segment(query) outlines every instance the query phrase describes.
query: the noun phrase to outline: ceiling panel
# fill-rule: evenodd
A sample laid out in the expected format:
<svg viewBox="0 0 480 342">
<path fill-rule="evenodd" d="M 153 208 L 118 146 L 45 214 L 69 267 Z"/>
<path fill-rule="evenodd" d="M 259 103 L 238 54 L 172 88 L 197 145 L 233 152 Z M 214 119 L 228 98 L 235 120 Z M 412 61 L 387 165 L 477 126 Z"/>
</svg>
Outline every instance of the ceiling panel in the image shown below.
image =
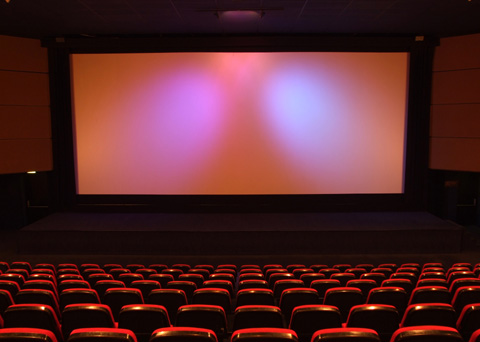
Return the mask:
<svg viewBox="0 0 480 342">
<path fill-rule="evenodd" d="M 282 34 L 286 33 L 305 34 L 370 34 L 374 35 L 403 34 L 426 34 L 440 37 L 474 33 L 480 33 L 480 0 L 221 0 L 51 0 L 47 1 L 31 0 L 10 0 L 9 4 L 4 0 L 0 0 L 0 34 L 37 38 L 75 36 L 84 34 L 113 36 L 132 35 L 186 34 L 191 35 L 214 34 Z M 215 12 L 229 9 L 256 10 L 264 13 L 260 19 L 240 21 L 233 18 L 218 18 L 214 16 Z"/>
</svg>

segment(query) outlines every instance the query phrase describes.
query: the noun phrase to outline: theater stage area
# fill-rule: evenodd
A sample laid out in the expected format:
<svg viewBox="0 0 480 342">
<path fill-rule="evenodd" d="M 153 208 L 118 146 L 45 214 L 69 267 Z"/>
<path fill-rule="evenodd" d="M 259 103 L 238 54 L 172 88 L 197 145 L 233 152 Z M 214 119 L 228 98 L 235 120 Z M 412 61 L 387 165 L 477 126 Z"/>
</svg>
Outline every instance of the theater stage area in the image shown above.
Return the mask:
<svg viewBox="0 0 480 342">
<path fill-rule="evenodd" d="M 17 254 L 22 255 L 162 255 L 177 256 L 274 255 L 375 254 L 408 253 L 412 254 L 433 253 L 456 253 L 461 251 L 464 228 L 425 212 L 291 213 L 82 213 L 69 212 L 52 214 L 16 232 Z"/>
</svg>

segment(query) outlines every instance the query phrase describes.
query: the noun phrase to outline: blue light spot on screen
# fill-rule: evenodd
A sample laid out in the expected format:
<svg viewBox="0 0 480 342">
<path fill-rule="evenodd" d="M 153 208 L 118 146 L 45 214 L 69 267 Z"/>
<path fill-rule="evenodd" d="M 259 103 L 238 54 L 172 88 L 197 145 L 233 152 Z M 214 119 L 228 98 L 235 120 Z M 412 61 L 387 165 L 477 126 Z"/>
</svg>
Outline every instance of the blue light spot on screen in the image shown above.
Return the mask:
<svg viewBox="0 0 480 342">
<path fill-rule="evenodd" d="M 275 74 L 269 79 L 265 86 L 264 101 L 264 110 L 274 134 L 282 141 L 284 141 L 286 146 L 295 149 L 302 149 L 300 145 L 308 146 L 314 136 L 322 133 L 328 125 L 330 101 L 328 91 L 325 86 L 325 80 L 319 78 L 318 72 L 313 72 L 301 67 L 293 67 Z"/>
</svg>

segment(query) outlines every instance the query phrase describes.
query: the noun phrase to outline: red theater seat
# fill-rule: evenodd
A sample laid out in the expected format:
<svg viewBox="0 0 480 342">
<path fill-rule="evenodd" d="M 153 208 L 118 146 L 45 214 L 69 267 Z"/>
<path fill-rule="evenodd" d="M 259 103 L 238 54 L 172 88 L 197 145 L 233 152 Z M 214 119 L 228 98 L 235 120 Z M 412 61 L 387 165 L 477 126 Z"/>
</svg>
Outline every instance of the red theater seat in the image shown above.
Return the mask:
<svg viewBox="0 0 480 342">
<path fill-rule="evenodd" d="M 16 304 L 34 304 L 47 305 L 53 309 L 57 317 L 60 317 L 60 311 L 58 301 L 56 296 L 53 292 L 49 290 L 37 289 L 21 289 L 17 294 L 14 299 Z"/>
<path fill-rule="evenodd" d="M 364 304 L 362 305 L 354 306 L 350 311 L 346 324 L 346 327 L 368 328 L 376 331 L 382 342 L 388 342 L 395 331 L 399 328 L 400 322 L 400 318 L 397 310 L 395 307 L 388 305 L 379 305 Z"/>
<path fill-rule="evenodd" d="M 151 291 L 158 289 L 161 289 L 161 286 L 159 282 L 154 280 L 136 280 L 138 281 L 133 281 L 130 286 L 131 288 L 135 288 L 140 290 L 145 301 L 146 297 L 147 298 Z"/>
<path fill-rule="evenodd" d="M 262 342 L 266 341 L 273 342 L 297 342 L 298 338 L 296 334 L 293 330 L 280 328 L 251 328 L 249 329 L 241 329 L 233 332 L 231 339 L 231 342 Z"/>
<path fill-rule="evenodd" d="M 256 288 L 260 288 L 269 289 L 268 281 L 259 279 L 258 280 L 254 280 L 250 279 L 251 280 L 243 280 L 239 281 L 238 287 L 238 291 L 245 289 Z"/>
<path fill-rule="evenodd" d="M 371 290 L 367 299 L 367 304 L 381 304 L 392 305 L 397 308 L 398 312 L 402 316 L 406 308 L 408 303 L 409 297 L 405 290 L 401 288 L 397 287 L 378 287 Z"/>
<path fill-rule="evenodd" d="M 14 300 L 9 291 L 1 289 L 0 290 L 0 317 L 9 306 L 14 304 Z"/>
<path fill-rule="evenodd" d="M 282 279 L 284 280 L 279 280 L 275 282 L 273 289 L 274 295 L 275 300 L 279 300 L 284 290 L 292 288 L 304 288 L 305 284 L 301 280 L 297 279 Z"/>
<path fill-rule="evenodd" d="M 178 310 L 175 325 L 179 327 L 194 327 L 208 329 L 212 330 L 214 332 L 218 339 L 223 339 L 227 333 L 227 321 L 225 313 L 222 307 L 214 305 L 199 305 L 193 304 L 189 305 L 181 306 Z"/>
<path fill-rule="evenodd" d="M 119 274 L 118 279 L 124 283 L 126 287 L 130 287 L 130 286 L 133 281 L 142 280 L 144 279 L 143 275 L 139 274 L 131 273 L 121 273 L 123 274 Z"/>
<path fill-rule="evenodd" d="M 462 336 L 465 341 L 469 341 L 472 334 L 476 331 L 480 329 L 480 303 L 478 304 L 473 304 L 465 306 L 460 314 L 458 319 L 456 323 L 456 327 Z"/>
<path fill-rule="evenodd" d="M 48 330 L 43 329 L 27 328 L 7 328 L 5 329 L 0 329 L 0 342 L 24 342 L 26 341 L 31 342 L 58 342 L 56 337 L 54 333 Z"/>
<path fill-rule="evenodd" d="M 184 305 L 188 304 L 187 298 L 183 290 L 173 289 L 158 289 L 151 291 L 146 300 L 146 304 L 154 304 L 164 306 L 167 310 L 170 319 L 172 324 L 175 322 L 178 308 Z"/>
<path fill-rule="evenodd" d="M 29 304 L 14 304 L 6 309 L 3 316 L 5 328 L 30 328 L 45 329 L 54 333 L 58 341 L 63 341 L 60 324 L 56 313 L 49 305 Z"/>
<path fill-rule="evenodd" d="M 131 331 L 126 329 L 112 328 L 84 328 L 82 329 L 77 329 L 72 332 L 68 340 L 70 342 L 103 342 L 101 341 L 110 342 L 137 342 L 135 334 Z"/>
<path fill-rule="evenodd" d="M 111 288 L 106 291 L 103 298 L 102 302 L 110 307 L 116 322 L 118 318 L 119 313 L 123 306 L 127 305 L 136 304 L 144 304 L 143 296 L 140 290 L 133 288 Z"/>
<path fill-rule="evenodd" d="M 428 303 L 451 303 L 451 295 L 446 287 L 438 286 L 423 286 L 421 287 L 417 287 L 413 290 L 409 301 L 409 305 L 415 304 Z"/>
<path fill-rule="evenodd" d="M 450 327 L 438 326 L 414 326 L 412 327 L 406 327 L 398 329 L 393 335 L 390 342 L 464 342 L 461 336 L 456 329 Z"/>
<path fill-rule="evenodd" d="M 298 306 L 293 310 L 289 324 L 289 328 L 293 330 L 297 333 L 300 342 L 310 342 L 311 338 L 315 331 L 323 329 L 334 328 L 338 328 L 342 327 L 342 317 L 338 308 L 333 306 L 323 305 L 305 305 L 303 306 Z"/>
<path fill-rule="evenodd" d="M 261 305 L 247 305 L 245 306 L 240 306 L 235 310 L 233 320 L 233 331 L 250 328 L 283 328 L 283 318 L 281 309 L 275 306 Z"/>
<path fill-rule="evenodd" d="M 290 321 L 290 319 L 293 309 L 298 306 L 305 305 L 310 305 L 321 304 L 320 299 L 316 290 L 311 288 L 290 288 L 283 291 L 280 298 L 279 306 L 287 321 Z"/>
<path fill-rule="evenodd" d="M 109 306 L 102 304 L 72 304 L 66 306 L 62 313 L 62 332 L 65 340 L 68 338 L 73 330 L 81 328 L 94 328 L 98 327 L 115 328 L 116 326 L 112 312 Z"/>
<path fill-rule="evenodd" d="M 337 288 L 333 288 L 326 291 L 324 299 L 323 304 L 328 305 L 336 306 L 340 311 L 342 315 L 342 320 L 344 323 L 347 319 L 349 312 L 352 307 L 357 305 L 364 304 L 364 298 L 362 293 L 360 289 L 356 288 L 348 287 L 339 287 Z"/>
<path fill-rule="evenodd" d="M 165 307 L 159 305 L 147 304 L 143 304 L 139 305 L 127 305 L 122 308 L 119 314 L 118 325 L 119 328 L 128 329 L 134 332 L 139 342 L 148 342 L 153 332 L 159 328 L 170 327 L 171 325 L 167 311 Z"/>
<path fill-rule="evenodd" d="M 175 280 L 168 283 L 167 284 L 165 288 L 170 289 L 177 289 L 182 290 L 184 291 L 187 298 L 188 302 L 191 302 L 193 294 L 197 287 L 195 283 L 190 281 Z"/>
<path fill-rule="evenodd" d="M 155 330 L 150 338 L 150 342 L 217 342 L 217 338 L 215 334 L 212 330 L 200 328 L 188 327 L 172 327 L 168 328 L 163 328 Z"/>
<path fill-rule="evenodd" d="M 237 292 L 236 305 L 237 307 L 247 305 L 274 305 L 274 298 L 272 289 L 262 288 L 253 288 L 251 289 L 242 289 Z"/>
<path fill-rule="evenodd" d="M 431 303 L 429 304 L 416 304 L 408 306 L 405 312 L 401 323 L 401 327 L 428 325 L 432 325 L 445 326 L 454 328 L 456 325 L 456 316 L 455 311 L 451 305 L 442 303 Z"/>
<path fill-rule="evenodd" d="M 452 305 L 459 316 L 463 309 L 466 305 L 480 303 L 480 286 L 467 286 L 458 288 L 453 297 L 452 301 Z"/>
<path fill-rule="evenodd" d="M 74 288 L 80 288 L 91 289 L 90 285 L 87 281 L 83 280 L 63 280 L 58 284 L 57 289 L 59 294 L 60 293 L 64 290 Z"/>
<path fill-rule="evenodd" d="M 230 313 L 232 308 L 231 299 L 230 295 L 228 290 L 217 288 L 206 288 L 202 289 L 197 289 L 194 293 L 192 299 L 192 304 L 199 304 L 216 305 L 221 306 L 224 310 L 226 314 Z"/>
<path fill-rule="evenodd" d="M 74 304 L 97 304 L 101 303 L 100 299 L 96 291 L 92 289 L 74 288 L 70 289 L 63 290 L 60 294 L 60 298 L 59 302 L 60 310 L 63 310 L 67 305 Z"/>
<path fill-rule="evenodd" d="M 334 328 L 332 329 L 325 329 L 315 332 L 312 338 L 311 342 L 340 342 L 338 341 L 347 342 L 356 342 L 354 341 L 363 342 L 380 342 L 380 339 L 378 335 L 375 331 L 371 329 L 361 328 Z"/>
</svg>

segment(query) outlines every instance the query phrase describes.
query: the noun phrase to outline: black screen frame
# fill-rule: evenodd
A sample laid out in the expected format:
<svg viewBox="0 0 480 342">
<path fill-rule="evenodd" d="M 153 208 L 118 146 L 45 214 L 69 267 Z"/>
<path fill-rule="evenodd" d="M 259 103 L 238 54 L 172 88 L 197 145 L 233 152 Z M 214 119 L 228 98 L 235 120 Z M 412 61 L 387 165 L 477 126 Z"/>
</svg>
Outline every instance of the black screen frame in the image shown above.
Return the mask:
<svg viewBox="0 0 480 342">
<path fill-rule="evenodd" d="M 382 37 L 300 36 L 226 36 L 191 37 L 180 36 L 176 37 L 125 37 L 69 38 L 46 40 L 41 43 L 49 49 L 49 58 L 51 93 L 52 131 L 54 158 L 54 169 L 51 178 L 52 207 L 58 210 L 92 211 L 171 212 L 333 212 L 370 211 L 401 211 L 424 210 L 426 206 L 429 140 L 429 106 L 433 51 L 436 41 L 425 37 Z M 85 53 L 200 52 L 218 52 L 292 52 L 297 51 L 314 52 L 406 52 L 410 54 L 406 135 L 404 194 L 283 195 L 76 195 L 70 76 L 70 55 Z"/>
</svg>

